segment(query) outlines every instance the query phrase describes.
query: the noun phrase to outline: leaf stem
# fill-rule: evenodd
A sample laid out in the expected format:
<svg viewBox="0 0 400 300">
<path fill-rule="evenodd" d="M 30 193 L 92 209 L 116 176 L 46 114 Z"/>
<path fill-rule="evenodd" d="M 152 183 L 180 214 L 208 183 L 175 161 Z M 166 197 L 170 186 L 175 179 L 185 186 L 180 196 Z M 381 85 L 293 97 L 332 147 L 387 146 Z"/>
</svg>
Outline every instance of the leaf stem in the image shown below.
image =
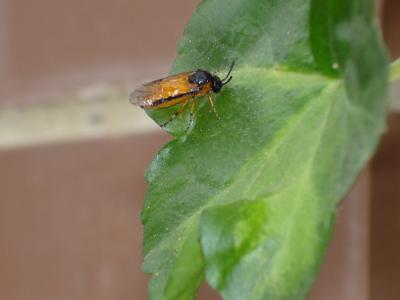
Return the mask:
<svg viewBox="0 0 400 300">
<path fill-rule="evenodd" d="M 390 82 L 394 82 L 400 79 L 400 58 L 398 58 L 398 59 L 391 63 L 390 66 L 390 76 L 389 78 Z"/>
</svg>

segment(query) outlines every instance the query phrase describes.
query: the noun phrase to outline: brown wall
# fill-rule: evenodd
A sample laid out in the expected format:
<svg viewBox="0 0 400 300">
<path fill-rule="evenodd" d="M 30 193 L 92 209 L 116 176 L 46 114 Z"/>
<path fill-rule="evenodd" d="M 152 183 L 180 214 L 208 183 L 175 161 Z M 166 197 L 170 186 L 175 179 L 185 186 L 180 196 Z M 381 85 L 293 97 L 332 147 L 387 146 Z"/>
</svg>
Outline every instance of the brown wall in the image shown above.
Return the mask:
<svg viewBox="0 0 400 300">
<path fill-rule="evenodd" d="M 148 135 L 129 138 L 114 139 L 31 148 L 0 152 L 1 179 L 0 218 L 0 299 L 15 300 L 42 300 L 137 299 L 146 299 L 146 277 L 140 272 L 141 254 L 141 226 L 139 220 L 139 212 L 145 189 L 143 173 L 157 147 L 168 139 L 165 135 Z"/>
<path fill-rule="evenodd" d="M 371 225 L 371 268 L 370 270 L 372 275 L 371 288 L 372 299 L 378 299 L 393 300 L 400 299 L 400 201 L 400 115 L 390 117 L 390 129 L 383 139 L 379 150 L 372 163 L 372 182 Z"/>
</svg>

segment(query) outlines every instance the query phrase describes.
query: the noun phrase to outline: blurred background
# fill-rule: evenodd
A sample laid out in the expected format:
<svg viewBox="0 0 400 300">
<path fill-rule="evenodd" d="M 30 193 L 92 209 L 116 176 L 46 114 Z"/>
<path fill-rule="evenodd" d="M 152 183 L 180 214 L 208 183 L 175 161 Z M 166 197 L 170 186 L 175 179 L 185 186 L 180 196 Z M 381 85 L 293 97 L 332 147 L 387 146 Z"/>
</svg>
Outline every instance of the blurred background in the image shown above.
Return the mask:
<svg viewBox="0 0 400 300">
<path fill-rule="evenodd" d="M 184 28 L 199 0 L 117 0 L 113 1 L 97 0 L 42 0 L 36 1 L 0 0 L 0 299 L 11 300 L 110 300 L 147 299 L 146 290 L 148 277 L 140 272 L 142 231 L 139 215 L 146 187 L 143 172 L 158 149 L 171 138 L 150 121 L 142 111 L 129 104 L 127 98 L 131 89 L 141 83 L 167 74 L 176 52 L 176 46 Z M 336 300 L 400 300 L 400 115 L 396 112 L 398 105 L 392 104 L 388 130 L 376 155 L 366 168 L 340 209 L 335 235 L 321 273 L 309 299 Z M 387 0 L 379 2 L 381 22 L 385 39 L 393 58 L 400 56 L 400 1 Z M 203 285 L 198 299 L 219 299 L 212 290 Z M 400 88 L 398 84 L 391 89 L 392 103 L 400 102 Z"/>
</svg>

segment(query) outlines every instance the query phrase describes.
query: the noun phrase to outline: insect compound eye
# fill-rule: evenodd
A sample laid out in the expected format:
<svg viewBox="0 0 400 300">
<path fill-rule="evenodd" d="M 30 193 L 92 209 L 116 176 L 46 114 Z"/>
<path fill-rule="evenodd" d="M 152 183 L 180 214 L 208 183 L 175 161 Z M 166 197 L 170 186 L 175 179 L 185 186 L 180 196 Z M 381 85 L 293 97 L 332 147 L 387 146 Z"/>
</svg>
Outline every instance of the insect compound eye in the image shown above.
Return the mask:
<svg viewBox="0 0 400 300">
<path fill-rule="evenodd" d="M 223 85 L 222 81 L 216 76 L 214 76 L 213 79 L 213 84 L 212 89 L 214 93 L 218 93 L 221 89 Z"/>
</svg>

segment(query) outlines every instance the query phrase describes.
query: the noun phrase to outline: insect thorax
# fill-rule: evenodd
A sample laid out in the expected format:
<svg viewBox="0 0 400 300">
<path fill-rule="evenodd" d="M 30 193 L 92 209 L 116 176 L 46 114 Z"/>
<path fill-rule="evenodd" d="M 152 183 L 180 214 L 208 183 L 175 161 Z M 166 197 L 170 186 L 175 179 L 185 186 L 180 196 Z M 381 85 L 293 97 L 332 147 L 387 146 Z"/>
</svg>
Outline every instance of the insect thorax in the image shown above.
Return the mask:
<svg viewBox="0 0 400 300">
<path fill-rule="evenodd" d="M 188 81 L 191 83 L 197 84 L 199 86 L 203 86 L 207 84 L 211 84 L 211 85 L 213 92 L 218 93 L 224 84 L 221 81 L 218 76 L 214 76 L 208 72 L 203 70 L 198 70 L 193 73 L 193 74 L 189 76 Z"/>
<path fill-rule="evenodd" d="M 191 83 L 197 84 L 197 85 L 201 86 L 206 84 L 212 82 L 213 77 L 209 72 L 201 70 L 198 70 L 189 76 L 188 81 Z"/>
</svg>

